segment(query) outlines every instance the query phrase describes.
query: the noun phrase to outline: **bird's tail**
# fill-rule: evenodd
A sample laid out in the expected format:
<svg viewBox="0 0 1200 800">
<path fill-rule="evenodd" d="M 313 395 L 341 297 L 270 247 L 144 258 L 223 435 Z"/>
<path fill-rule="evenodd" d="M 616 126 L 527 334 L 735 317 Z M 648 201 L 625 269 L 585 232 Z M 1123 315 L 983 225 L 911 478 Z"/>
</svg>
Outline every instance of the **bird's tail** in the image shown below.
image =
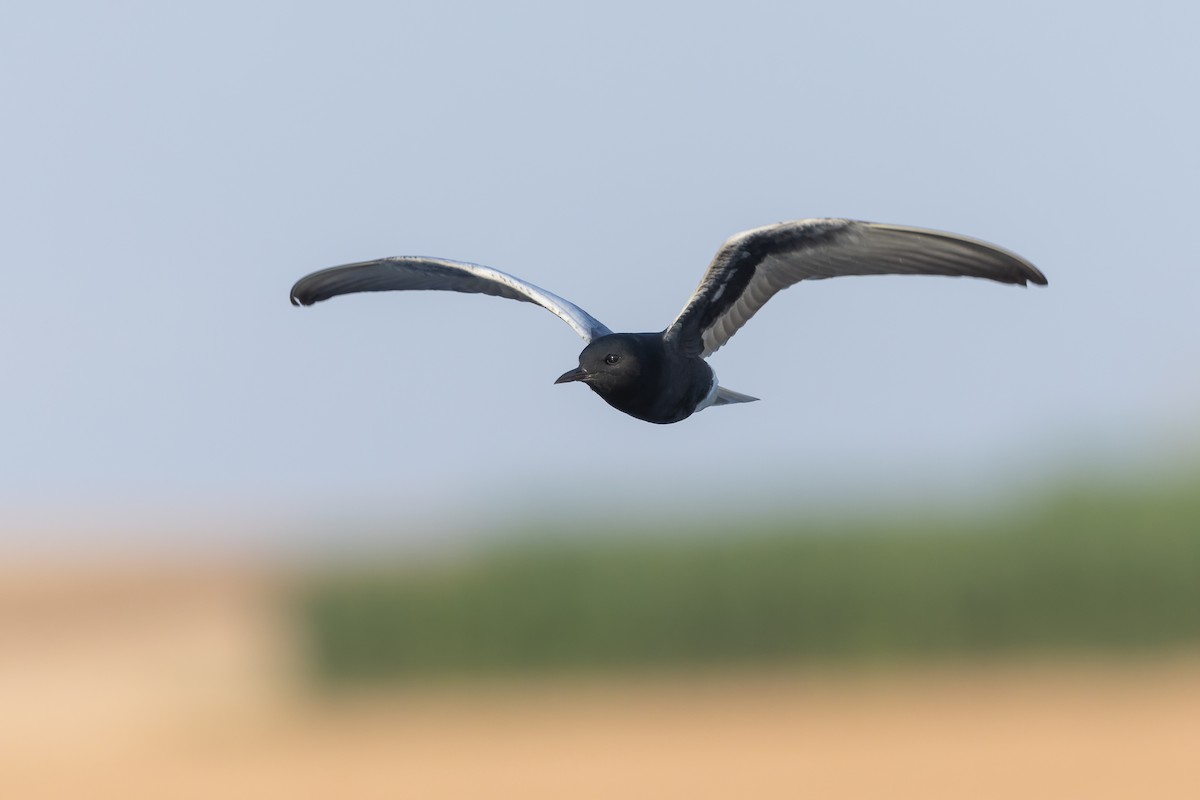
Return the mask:
<svg viewBox="0 0 1200 800">
<path fill-rule="evenodd" d="M 711 404 L 716 406 L 739 403 L 753 402 L 758 400 L 758 398 L 732 391 L 722 386 L 718 386 L 716 392 L 716 396 Z"/>
</svg>

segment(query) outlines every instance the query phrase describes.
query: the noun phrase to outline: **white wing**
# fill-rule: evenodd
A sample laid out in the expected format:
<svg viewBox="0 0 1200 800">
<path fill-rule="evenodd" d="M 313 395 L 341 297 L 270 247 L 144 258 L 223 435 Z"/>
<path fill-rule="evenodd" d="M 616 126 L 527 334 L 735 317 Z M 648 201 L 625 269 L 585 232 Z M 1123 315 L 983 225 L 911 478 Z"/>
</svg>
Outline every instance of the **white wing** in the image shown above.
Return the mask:
<svg viewBox="0 0 1200 800">
<path fill-rule="evenodd" d="M 1046 284 L 1046 278 L 1033 265 L 1013 253 L 978 240 L 930 230 L 841 219 L 807 219 L 758 228 L 735 235 L 722 245 L 687 305 L 666 332 L 667 339 L 688 352 L 709 356 L 725 343 L 772 295 L 800 281 L 855 275 L 908 274 L 978 277 L 1013 284 Z"/>
<path fill-rule="evenodd" d="M 486 294 L 540 305 L 559 317 L 587 342 L 611 332 L 607 327 L 573 303 L 504 272 L 480 265 L 434 258 L 416 257 L 394 257 L 329 268 L 315 272 L 299 280 L 291 290 L 291 302 L 295 305 L 310 305 L 337 295 L 360 292 L 403 290 L 439 290 Z"/>
</svg>

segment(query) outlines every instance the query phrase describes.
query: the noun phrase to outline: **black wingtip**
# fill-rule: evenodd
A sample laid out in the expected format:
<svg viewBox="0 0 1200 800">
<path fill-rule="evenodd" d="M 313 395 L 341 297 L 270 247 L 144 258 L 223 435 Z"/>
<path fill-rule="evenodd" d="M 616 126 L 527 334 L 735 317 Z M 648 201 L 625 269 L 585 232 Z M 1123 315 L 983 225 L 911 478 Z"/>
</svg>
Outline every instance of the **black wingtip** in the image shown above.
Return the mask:
<svg viewBox="0 0 1200 800">
<path fill-rule="evenodd" d="M 1030 283 L 1040 286 L 1044 286 L 1048 285 L 1048 281 L 1044 274 L 1035 267 L 1027 264 L 1026 274 L 1023 276 L 1026 280 L 1022 280 L 1022 285 L 1026 286 Z"/>
<path fill-rule="evenodd" d="M 311 293 L 304 290 L 301 285 L 305 282 L 303 278 L 292 287 L 289 297 L 290 301 L 293 306 L 311 306 L 316 300 L 312 297 Z"/>
</svg>

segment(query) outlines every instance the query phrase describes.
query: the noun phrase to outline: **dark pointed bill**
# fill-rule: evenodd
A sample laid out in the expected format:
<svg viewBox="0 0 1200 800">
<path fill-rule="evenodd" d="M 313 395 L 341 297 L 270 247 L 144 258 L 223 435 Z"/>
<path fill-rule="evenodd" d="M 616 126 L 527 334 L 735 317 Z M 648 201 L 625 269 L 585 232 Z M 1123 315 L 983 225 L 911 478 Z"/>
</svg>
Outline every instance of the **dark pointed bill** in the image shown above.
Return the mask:
<svg viewBox="0 0 1200 800">
<path fill-rule="evenodd" d="M 554 383 L 558 384 L 575 381 L 582 381 L 587 379 L 588 373 L 581 367 L 577 367 L 560 376 Z"/>
</svg>

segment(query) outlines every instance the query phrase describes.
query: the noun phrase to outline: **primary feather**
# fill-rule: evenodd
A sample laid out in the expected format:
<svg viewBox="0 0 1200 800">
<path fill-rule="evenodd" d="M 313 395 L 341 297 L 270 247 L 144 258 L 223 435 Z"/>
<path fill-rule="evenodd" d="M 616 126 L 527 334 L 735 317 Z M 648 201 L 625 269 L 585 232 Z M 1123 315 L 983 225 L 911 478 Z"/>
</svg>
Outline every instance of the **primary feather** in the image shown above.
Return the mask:
<svg viewBox="0 0 1200 800">
<path fill-rule="evenodd" d="M 839 219 L 808 219 L 762 227 L 734 235 L 720 248 L 688 303 L 666 332 L 666 337 L 684 350 L 707 357 L 732 337 L 774 294 L 798 282 L 842 276 L 900 274 L 974 277 L 1015 284 L 1046 284 L 1046 278 L 1032 264 L 1010 252 L 987 243 L 954 234 L 916 228 Z"/>
</svg>

